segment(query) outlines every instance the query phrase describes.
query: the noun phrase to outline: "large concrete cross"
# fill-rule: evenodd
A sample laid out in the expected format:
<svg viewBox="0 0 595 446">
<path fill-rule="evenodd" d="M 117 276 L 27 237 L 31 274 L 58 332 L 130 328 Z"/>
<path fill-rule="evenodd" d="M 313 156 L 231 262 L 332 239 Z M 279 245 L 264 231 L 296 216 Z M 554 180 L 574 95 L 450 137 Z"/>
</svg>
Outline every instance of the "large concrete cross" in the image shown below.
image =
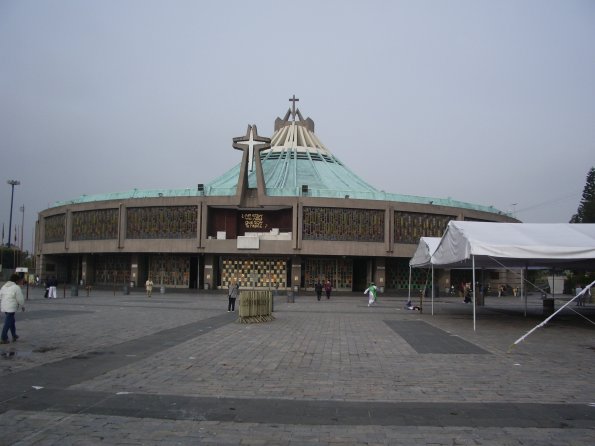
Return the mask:
<svg viewBox="0 0 595 446">
<path fill-rule="evenodd" d="M 254 170 L 254 150 L 258 152 L 263 149 L 270 148 L 270 139 L 265 137 L 258 137 L 256 125 L 249 125 L 245 136 L 233 138 L 233 147 L 238 150 L 248 151 L 248 171 L 251 172 Z"/>
<path fill-rule="evenodd" d="M 299 99 L 295 97 L 295 93 L 292 98 L 289 99 L 289 101 L 293 103 L 292 106 L 292 116 L 295 121 L 296 112 L 295 103 L 299 101 Z"/>
</svg>

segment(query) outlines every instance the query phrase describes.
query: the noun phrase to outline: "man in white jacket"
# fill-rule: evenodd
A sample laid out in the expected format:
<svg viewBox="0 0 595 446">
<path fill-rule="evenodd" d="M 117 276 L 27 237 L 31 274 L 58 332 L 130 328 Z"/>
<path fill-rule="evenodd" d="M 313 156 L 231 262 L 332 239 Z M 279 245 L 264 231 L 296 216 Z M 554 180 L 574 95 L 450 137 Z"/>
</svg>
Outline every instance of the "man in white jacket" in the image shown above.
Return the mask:
<svg viewBox="0 0 595 446">
<path fill-rule="evenodd" d="M 19 285 L 21 280 L 18 274 L 13 274 L 0 290 L 0 311 L 5 313 L 5 317 L 4 324 L 1 335 L 0 344 L 5 344 L 9 343 L 8 338 L 8 333 L 9 329 L 12 335 L 13 342 L 16 342 L 19 337 L 16 333 L 15 314 L 20 307 L 25 312 L 24 302 L 24 298 Z"/>
</svg>

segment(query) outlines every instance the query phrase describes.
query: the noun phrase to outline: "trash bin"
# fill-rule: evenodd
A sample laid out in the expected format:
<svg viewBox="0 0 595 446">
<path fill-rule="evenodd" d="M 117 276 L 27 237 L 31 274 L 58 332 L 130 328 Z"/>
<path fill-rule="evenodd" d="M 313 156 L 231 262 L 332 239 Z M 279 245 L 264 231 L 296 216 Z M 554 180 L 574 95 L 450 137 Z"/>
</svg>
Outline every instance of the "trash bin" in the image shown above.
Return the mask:
<svg viewBox="0 0 595 446">
<path fill-rule="evenodd" d="M 78 286 L 74 285 L 71 288 L 71 296 L 75 297 L 78 296 Z"/>
<path fill-rule="evenodd" d="M 130 286 L 126 285 L 123 287 L 123 291 L 124 295 L 129 295 L 130 293 L 129 287 Z"/>
<path fill-rule="evenodd" d="M 293 291 L 288 291 L 287 294 L 287 302 L 290 303 L 294 303 L 295 301 L 295 295 Z"/>
<path fill-rule="evenodd" d="M 163 294 L 165 293 L 165 286 L 161 286 L 160 289 L 160 293 Z"/>
</svg>

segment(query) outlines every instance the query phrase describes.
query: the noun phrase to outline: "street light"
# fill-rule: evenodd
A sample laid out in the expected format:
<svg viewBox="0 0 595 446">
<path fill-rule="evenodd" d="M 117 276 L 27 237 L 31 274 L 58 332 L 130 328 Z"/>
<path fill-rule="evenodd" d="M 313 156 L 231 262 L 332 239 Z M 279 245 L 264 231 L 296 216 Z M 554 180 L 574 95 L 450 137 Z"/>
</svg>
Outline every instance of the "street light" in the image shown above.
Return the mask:
<svg viewBox="0 0 595 446">
<path fill-rule="evenodd" d="M 22 222 L 21 226 L 20 243 L 20 251 L 23 252 L 24 234 L 24 224 L 25 206 L 23 205 L 19 208 L 22 213 Z"/>
<path fill-rule="evenodd" d="M 11 231 L 12 225 L 12 214 L 13 208 L 14 188 L 15 186 L 20 185 L 20 181 L 16 180 L 8 180 L 7 183 L 12 186 L 10 187 L 12 188 L 11 193 L 11 203 L 10 212 L 9 225 L 8 240 L 7 247 L 10 248 Z"/>
</svg>

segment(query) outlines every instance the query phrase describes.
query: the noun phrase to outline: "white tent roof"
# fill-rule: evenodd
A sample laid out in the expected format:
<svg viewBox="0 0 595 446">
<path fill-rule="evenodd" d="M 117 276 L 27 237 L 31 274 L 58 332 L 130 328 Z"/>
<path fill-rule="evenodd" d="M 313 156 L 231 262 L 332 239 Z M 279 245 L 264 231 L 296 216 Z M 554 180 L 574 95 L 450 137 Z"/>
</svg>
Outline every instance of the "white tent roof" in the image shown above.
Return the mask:
<svg viewBox="0 0 595 446">
<path fill-rule="evenodd" d="M 427 267 L 431 266 L 431 260 L 434 253 L 440 242 L 441 238 L 439 237 L 421 237 L 417 248 L 414 254 L 409 263 L 410 267 L 420 268 Z"/>
<path fill-rule="evenodd" d="M 475 266 L 508 267 L 541 266 L 575 266 L 581 264 L 595 266 L 595 224 L 561 224 L 503 223 L 459 221 L 450 221 L 446 230 L 432 258 L 432 264 L 451 267 L 464 266 L 471 266 L 471 257 L 475 257 Z"/>
</svg>

